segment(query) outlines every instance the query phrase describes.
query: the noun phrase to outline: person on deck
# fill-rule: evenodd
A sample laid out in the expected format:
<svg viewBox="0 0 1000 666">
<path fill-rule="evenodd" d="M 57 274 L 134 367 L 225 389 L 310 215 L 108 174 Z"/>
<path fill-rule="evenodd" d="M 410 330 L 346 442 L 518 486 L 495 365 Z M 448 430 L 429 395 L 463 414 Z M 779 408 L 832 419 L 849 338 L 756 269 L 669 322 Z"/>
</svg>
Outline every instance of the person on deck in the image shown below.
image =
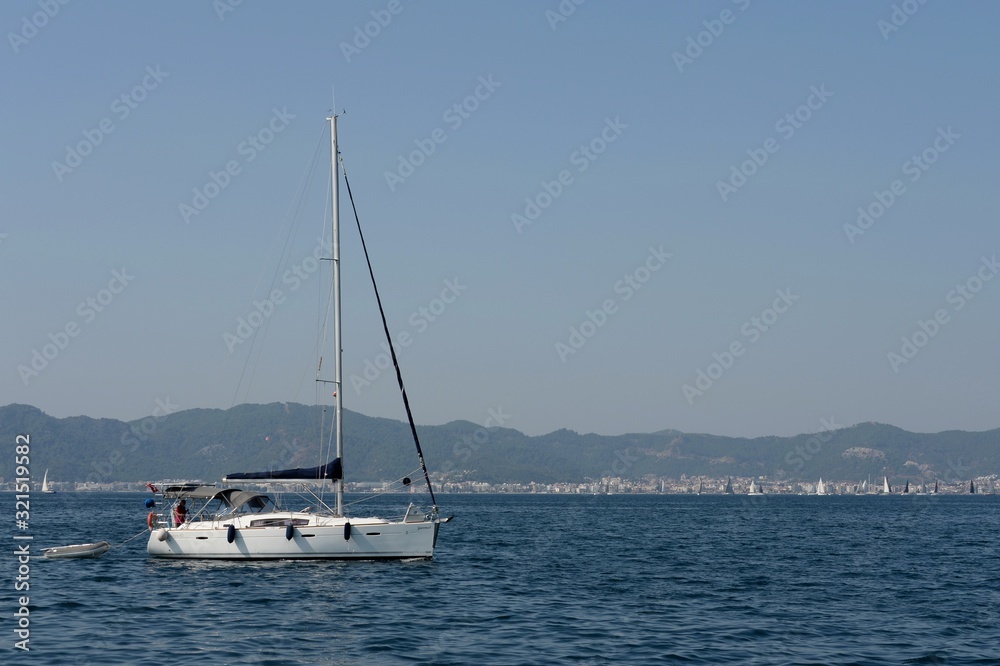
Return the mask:
<svg viewBox="0 0 1000 666">
<path fill-rule="evenodd" d="M 187 515 L 186 500 L 182 499 L 174 508 L 174 526 L 181 526 L 187 519 Z"/>
</svg>

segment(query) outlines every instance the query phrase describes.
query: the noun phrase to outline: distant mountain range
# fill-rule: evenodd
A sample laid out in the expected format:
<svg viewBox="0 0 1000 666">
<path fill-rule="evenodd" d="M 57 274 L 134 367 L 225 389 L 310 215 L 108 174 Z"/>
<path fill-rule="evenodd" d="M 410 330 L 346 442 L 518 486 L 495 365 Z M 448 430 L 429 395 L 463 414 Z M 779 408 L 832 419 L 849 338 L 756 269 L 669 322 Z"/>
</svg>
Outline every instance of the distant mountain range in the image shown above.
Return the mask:
<svg viewBox="0 0 1000 666">
<path fill-rule="evenodd" d="M 523 483 L 583 482 L 589 479 L 700 476 L 763 477 L 770 480 L 839 480 L 922 478 L 952 482 L 1000 472 L 1000 428 L 984 432 L 949 431 L 932 434 L 911 433 L 889 425 L 870 423 L 791 437 L 733 438 L 668 430 L 655 433 L 605 436 L 560 430 L 541 436 L 528 436 L 516 430 L 499 427 L 485 428 L 465 420 L 442 425 L 417 427 L 429 469 L 439 479 Z M 169 478 L 214 481 L 226 473 L 318 465 L 322 408 L 292 403 L 244 404 L 228 410 L 191 409 L 129 422 L 85 417 L 54 418 L 28 405 L 12 404 L 0 408 L 0 438 L 12 445 L 17 434 L 30 434 L 33 477 L 48 467 L 50 478 L 60 481 L 155 481 Z M 418 466 L 407 423 L 344 411 L 345 475 L 352 481 L 379 481 L 417 474 Z M 6 480 L 12 478 L 13 453 L 1 469 Z"/>
</svg>

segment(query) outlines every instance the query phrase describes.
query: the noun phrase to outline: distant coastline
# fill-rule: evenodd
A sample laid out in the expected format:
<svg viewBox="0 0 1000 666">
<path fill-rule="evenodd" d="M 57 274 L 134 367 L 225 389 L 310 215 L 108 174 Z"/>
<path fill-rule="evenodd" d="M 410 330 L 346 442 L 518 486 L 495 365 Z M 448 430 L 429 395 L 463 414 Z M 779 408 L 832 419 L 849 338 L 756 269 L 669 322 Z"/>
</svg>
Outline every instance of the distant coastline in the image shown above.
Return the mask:
<svg viewBox="0 0 1000 666">
<path fill-rule="evenodd" d="M 852 493 L 856 485 L 879 483 L 886 476 L 894 489 L 910 481 L 912 489 L 938 482 L 941 492 L 962 492 L 972 479 L 986 492 L 996 483 L 1000 469 L 1000 429 L 978 432 L 912 433 L 890 425 L 870 422 L 845 427 L 833 426 L 829 420 L 820 432 L 787 437 L 736 438 L 668 430 L 612 436 L 579 433 L 565 429 L 534 437 L 490 422 L 456 421 L 440 425 L 418 425 L 422 446 L 435 486 L 442 492 L 661 493 L 718 492 L 731 477 L 735 493 L 747 492 L 751 480 L 764 487 L 764 494 L 814 492 L 816 483 L 823 477 L 832 494 Z M 29 433 L 32 439 L 33 483 L 41 483 L 41 472 L 47 469 L 56 490 L 93 489 L 118 489 L 166 478 L 215 480 L 236 471 L 317 465 L 320 408 L 293 403 L 241 404 L 228 410 L 208 409 L 180 410 L 131 422 L 85 417 L 55 418 L 32 406 L 15 404 L 0 407 L 0 439 L 13 440 L 20 433 Z M 376 418 L 344 410 L 351 478 L 359 482 L 358 489 L 379 489 L 385 481 L 413 474 L 412 444 L 408 425 L 398 420 Z M 0 476 L 0 484 L 14 480 Z"/>
<path fill-rule="evenodd" d="M 670 479 L 632 481 L 624 479 L 609 479 L 604 483 L 563 483 L 551 484 L 531 483 L 525 484 L 473 482 L 457 483 L 435 483 L 435 492 L 442 495 L 530 494 L 575 495 L 666 495 L 719 496 L 730 495 L 724 491 L 728 478 L 700 480 L 706 485 L 700 494 L 697 489 L 699 481 L 692 485 L 691 479 Z M 940 484 L 938 492 L 902 492 L 896 489 L 888 495 L 906 497 L 931 497 L 939 495 L 969 495 L 969 481 L 975 481 L 978 495 L 995 495 L 1000 479 L 996 474 L 956 483 Z M 150 494 L 143 482 L 118 482 L 94 485 L 83 482 L 65 482 L 57 485 L 58 493 L 114 492 L 121 493 Z M 814 483 L 784 483 L 769 487 L 766 481 L 754 479 L 756 483 L 764 485 L 760 495 L 785 496 L 814 495 L 817 491 Z M 395 496 L 422 495 L 418 487 L 411 492 L 383 491 L 379 487 L 391 481 L 376 483 L 348 483 L 346 493 L 362 495 L 380 494 Z M 853 490 L 856 484 L 827 481 L 827 496 L 885 496 L 885 493 L 863 493 Z M 732 496 L 748 495 L 749 480 L 733 479 L 734 489 Z M 243 484 L 239 487 L 267 493 L 274 490 L 258 484 Z M 14 492 L 14 482 L 0 483 L 0 492 Z M 225 485 L 207 480 L 206 485 Z"/>
</svg>

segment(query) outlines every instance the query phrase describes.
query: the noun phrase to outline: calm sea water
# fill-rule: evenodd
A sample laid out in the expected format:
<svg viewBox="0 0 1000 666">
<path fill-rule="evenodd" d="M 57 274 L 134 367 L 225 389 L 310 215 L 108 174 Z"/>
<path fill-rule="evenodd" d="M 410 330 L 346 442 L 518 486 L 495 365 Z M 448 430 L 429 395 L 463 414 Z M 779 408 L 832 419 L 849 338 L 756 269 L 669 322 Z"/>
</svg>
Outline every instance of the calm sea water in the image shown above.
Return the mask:
<svg viewBox="0 0 1000 666">
<path fill-rule="evenodd" d="M 2 664 L 663 664 L 1000 664 L 1000 496 L 907 497 L 583 496 L 441 496 L 444 514 L 456 513 L 456 520 L 442 527 L 436 558 L 430 562 L 275 562 L 271 563 L 183 562 L 148 559 L 143 536 L 94 560 L 49 561 L 38 557 L 31 561 L 31 653 L 14 650 L 14 547 L 5 548 Z M 33 548 L 105 539 L 117 545 L 144 527 L 143 494 L 63 494 L 31 497 Z M 6 494 L 2 537 L 12 545 L 13 497 Z M 384 497 L 381 505 L 402 511 L 403 500 Z"/>
</svg>

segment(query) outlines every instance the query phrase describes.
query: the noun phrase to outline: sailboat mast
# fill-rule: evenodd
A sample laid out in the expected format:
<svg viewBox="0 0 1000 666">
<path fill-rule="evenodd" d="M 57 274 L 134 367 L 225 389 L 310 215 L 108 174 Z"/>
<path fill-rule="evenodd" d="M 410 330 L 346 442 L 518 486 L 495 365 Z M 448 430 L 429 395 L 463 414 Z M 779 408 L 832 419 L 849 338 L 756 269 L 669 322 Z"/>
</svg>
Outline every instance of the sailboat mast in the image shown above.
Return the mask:
<svg viewBox="0 0 1000 666">
<path fill-rule="evenodd" d="M 337 168 L 338 149 L 337 136 L 337 117 L 335 113 L 328 118 L 331 125 L 332 230 L 332 253 L 334 304 L 334 340 L 335 352 L 334 356 L 335 368 L 334 380 L 335 392 L 335 429 L 336 457 L 343 461 L 342 394 L 341 292 L 340 262 L 339 207 L 339 180 Z M 336 499 L 336 511 L 338 516 L 343 516 L 344 479 L 341 473 L 341 478 L 337 480 Z"/>
</svg>

